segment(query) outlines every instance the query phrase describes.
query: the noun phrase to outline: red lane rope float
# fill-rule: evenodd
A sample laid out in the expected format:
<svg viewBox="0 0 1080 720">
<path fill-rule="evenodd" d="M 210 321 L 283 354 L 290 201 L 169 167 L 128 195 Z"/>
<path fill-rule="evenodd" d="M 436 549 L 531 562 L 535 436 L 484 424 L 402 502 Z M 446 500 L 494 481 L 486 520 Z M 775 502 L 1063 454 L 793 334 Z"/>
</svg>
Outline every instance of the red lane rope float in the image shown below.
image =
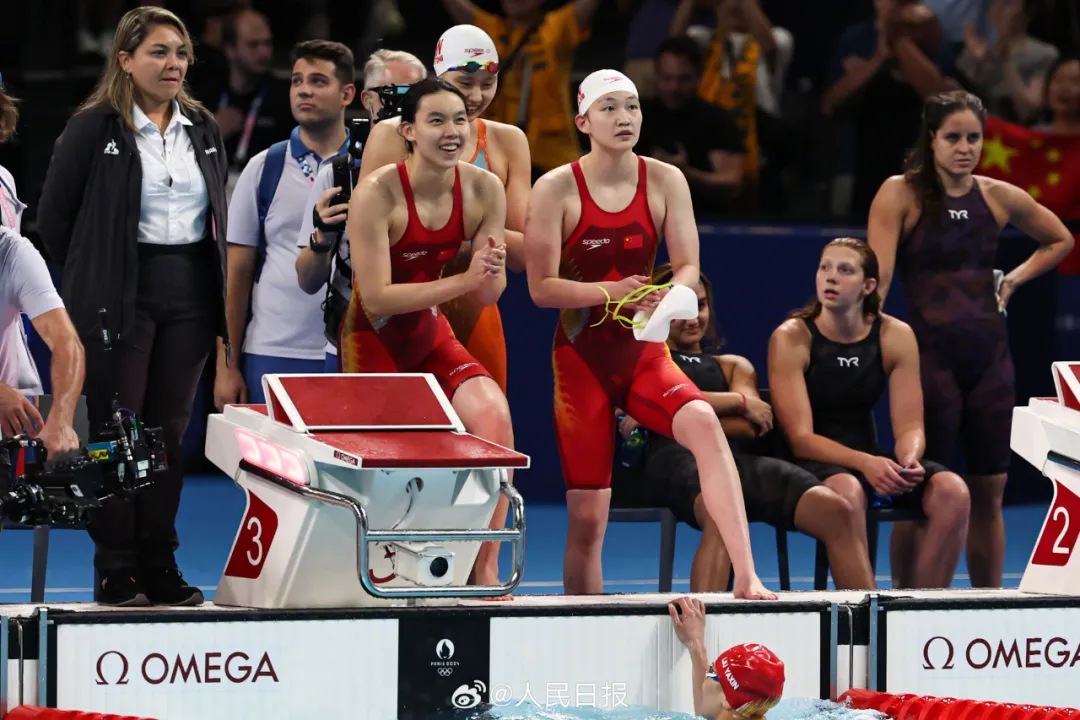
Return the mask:
<svg viewBox="0 0 1080 720">
<path fill-rule="evenodd" d="M 894 720 L 1080 720 L 1080 709 L 1046 707 L 964 699 L 931 697 L 912 694 L 893 694 L 857 688 L 852 688 L 840 696 L 839 701 L 855 709 L 881 712 Z"/>
<path fill-rule="evenodd" d="M 3 720 L 153 720 L 148 718 L 139 718 L 132 716 L 122 716 L 114 714 L 108 714 L 79 711 L 62 710 L 32 706 L 21 705 L 5 715 Z"/>
</svg>

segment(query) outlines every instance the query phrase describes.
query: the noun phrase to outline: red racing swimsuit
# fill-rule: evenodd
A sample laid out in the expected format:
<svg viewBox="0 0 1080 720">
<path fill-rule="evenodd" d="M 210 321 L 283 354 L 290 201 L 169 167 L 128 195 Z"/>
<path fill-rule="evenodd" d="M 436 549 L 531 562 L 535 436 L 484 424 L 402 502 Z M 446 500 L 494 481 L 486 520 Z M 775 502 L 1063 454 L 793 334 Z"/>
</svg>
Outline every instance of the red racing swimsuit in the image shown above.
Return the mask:
<svg viewBox="0 0 1080 720">
<path fill-rule="evenodd" d="M 449 399 L 468 378 L 490 375 L 465 349 L 455 337 L 447 319 L 434 307 L 414 312 L 382 317 L 370 315 L 364 307 L 358 285 L 354 282 L 351 300 L 342 325 L 339 349 L 341 371 L 348 373 L 432 373 Z M 459 170 L 455 169 L 453 208 L 447 223 L 440 230 L 430 230 L 423 225 L 417 213 L 405 163 L 398 163 L 397 167 L 408 210 L 407 226 L 399 241 L 390 248 L 392 284 L 432 282 L 440 278 L 445 266 L 459 251 L 466 237 Z"/>
<path fill-rule="evenodd" d="M 618 406 L 650 430 L 671 437 L 673 416 L 688 402 L 705 397 L 673 361 L 666 344 L 637 341 L 631 330 L 611 318 L 592 328 L 605 315 L 605 306 L 561 310 L 553 348 L 555 399 L 554 413 L 556 438 L 567 489 L 601 489 L 610 487 L 615 431 L 614 409 Z M 581 201 L 581 217 L 562 250 L 559 277 L 588 284 L 620 280 L 633 275 L 651 276 L 659 241 L 648 204 L 645 160 L 639 157 L 637 191 L 627 208 L 613 214 L 598 207 L 592 199 L 578 161 L 571 164 Z"/>
</svg>

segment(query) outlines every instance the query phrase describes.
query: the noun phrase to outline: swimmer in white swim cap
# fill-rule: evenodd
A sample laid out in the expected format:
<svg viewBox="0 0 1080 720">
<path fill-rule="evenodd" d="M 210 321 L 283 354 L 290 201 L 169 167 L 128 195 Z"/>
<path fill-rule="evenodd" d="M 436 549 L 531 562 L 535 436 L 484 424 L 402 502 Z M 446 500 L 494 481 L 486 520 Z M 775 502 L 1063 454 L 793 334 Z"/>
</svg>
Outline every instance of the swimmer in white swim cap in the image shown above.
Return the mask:
<svg viewBox="0 0 1080 720">
<path fill-rule="evenodd" d="M 726 649 L 710 666 L 705 645 L 705 608 L 701 600 L 683 596 L 669 604 L 669 611 L 677 634 L 692 655 L 695 715 L 720 720 L 754 720 L 765 717 L 767 712 L 780 703 L 785 682 L 785 665 L 771 650 L 760 644 L 743 644 Z"/>
</svg>

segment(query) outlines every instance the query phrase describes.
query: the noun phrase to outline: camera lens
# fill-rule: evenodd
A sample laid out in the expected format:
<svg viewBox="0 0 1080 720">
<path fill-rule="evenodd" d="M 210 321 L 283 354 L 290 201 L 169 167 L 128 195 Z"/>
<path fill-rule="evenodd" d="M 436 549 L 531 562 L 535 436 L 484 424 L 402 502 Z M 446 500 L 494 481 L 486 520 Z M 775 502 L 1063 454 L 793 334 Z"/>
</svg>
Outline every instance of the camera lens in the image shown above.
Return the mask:
<svg viewBox="0 0 1080 720">
<path fill-rule="evenodd" d="M 448 572 L 449 566 L 448 562 L 445 557 L 436 557 L 431 562 L 429 566 L 429 571 L 433 577 L 440 578 L 444 576 Z"/>
</svg>

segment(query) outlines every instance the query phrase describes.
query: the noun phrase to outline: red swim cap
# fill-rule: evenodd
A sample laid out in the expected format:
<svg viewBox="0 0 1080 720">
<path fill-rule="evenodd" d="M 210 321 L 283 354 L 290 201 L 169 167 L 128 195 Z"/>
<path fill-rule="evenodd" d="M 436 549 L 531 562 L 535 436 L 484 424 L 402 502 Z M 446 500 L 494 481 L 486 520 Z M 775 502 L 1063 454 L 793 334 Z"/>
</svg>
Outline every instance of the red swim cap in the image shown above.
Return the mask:
<svg viewBox="0 0 1080 720">
<path fill-rule="evenodd" d="M 717 657 L 714 668 L 728 703 L 736 714 L 748 718 L 760 717 L 779 703 L 782 696 L 785 680 L 784 664 L 772 651 L 760 644 L 744 644 L 730 648 Z"/>
</svg>

